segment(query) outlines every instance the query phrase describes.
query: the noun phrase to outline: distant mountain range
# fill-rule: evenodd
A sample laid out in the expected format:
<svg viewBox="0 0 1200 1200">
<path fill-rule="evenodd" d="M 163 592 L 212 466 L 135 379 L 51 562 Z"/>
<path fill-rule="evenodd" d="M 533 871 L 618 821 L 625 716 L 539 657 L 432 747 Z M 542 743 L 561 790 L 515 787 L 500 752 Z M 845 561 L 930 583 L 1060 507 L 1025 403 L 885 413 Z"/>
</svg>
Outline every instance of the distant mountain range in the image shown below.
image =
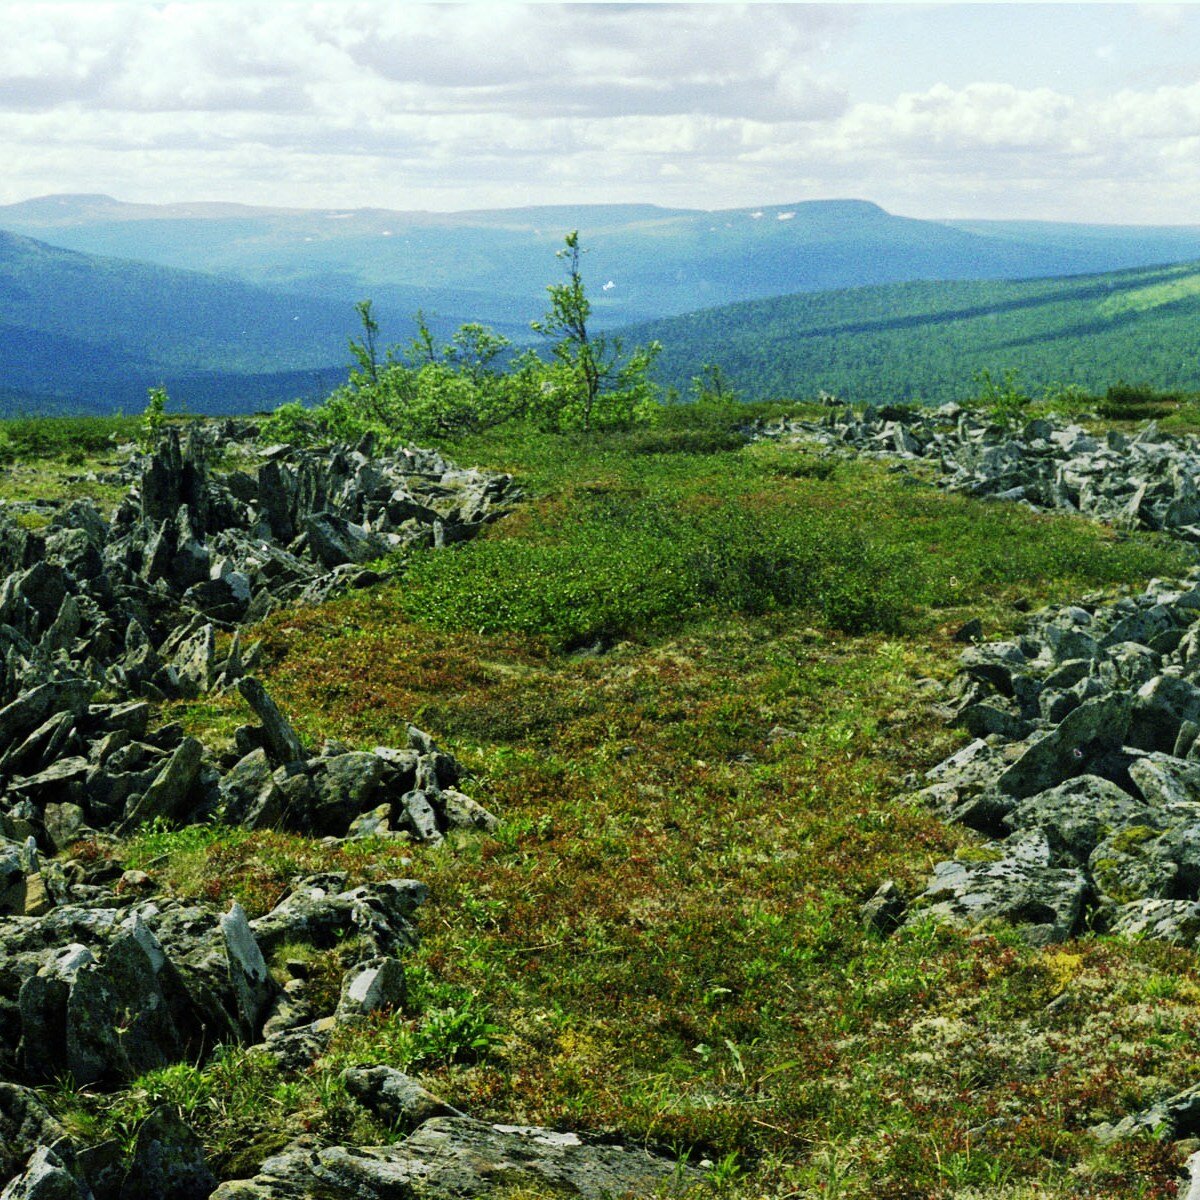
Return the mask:
<svg viewBox="0 0 1200 1200">
<path fill-rule="evenodd" d="M 1162 390 L 1200 391 L 1200 261 L 1171 266 L 1038 281 L 915 282 L 772 298 L 686 314 L 627 330 L 631 341 L 661 340 L 665 350 L 657 366 L 661 382 L 684 391 L 706 362 L 717 362 L 745 399 L 807 398 L 824 389 L 850 401 L 935 403 L 964 399 L 976 392 L 975 375 L 986 368 L 997 377 L 1015 367 L 1022 387 L 1035 392 L 1055 384 L 1076 384 L 1098 393 L 1114 382 L 1147 383 Z"/>
<path fill-rule="evenodd" d="M 355 333 L 354 301 L 373 299 L 385 341 L 407 342 L 418 307 L 441 335 L 467 320 L 483 321 L 517 340 L 530 338 L 528 323 L 545 309 L 545 286 L 561 276 L 554 255 L 568 229 L 581 230 L 585 277 L 598 325 L 630 325 L 742 301 L 911 280 L 992 280 L 1074 275 L 1200 258 L 1200 227 L 1139 228 L 1006 222 L 940 222 L 899 217 L 865 201 L 820 201 L 709 212 L 630 205 L 551 207 L 444 214 L 379 210 L 288 210 L 221 204 L 142 205 L 87 195 L 45 197 L 0 208 L 0 285 L 0 409 L 7 392 L 41 403 L 98 409 L 141 403 L 148 381 L 173 384 L 194 408 L 251 407 L 324 389 L 345 374 L 347 335 Z"/>
</svg>

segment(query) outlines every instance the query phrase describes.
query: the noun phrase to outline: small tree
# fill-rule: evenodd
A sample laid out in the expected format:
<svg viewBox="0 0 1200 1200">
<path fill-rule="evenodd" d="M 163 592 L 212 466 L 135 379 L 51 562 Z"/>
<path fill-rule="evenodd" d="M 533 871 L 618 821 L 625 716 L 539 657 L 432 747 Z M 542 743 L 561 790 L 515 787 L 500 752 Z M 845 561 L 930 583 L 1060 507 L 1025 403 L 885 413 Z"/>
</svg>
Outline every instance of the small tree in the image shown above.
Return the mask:
<svg viewBox="0 0 1200 1200">
<path fill-rule="evenodd" d="M 591 306 L 584 287 L 581 270 L 581 253 L 578 229 L 566 234 L 564 247 L 556 252 L 556 257 L 566 265 L 566 282 L 549 285 L 550 307 L 541 320 L 532 323 L 533 330 L 554 341 L 552 348 L 553 365 L 542 387 L 542 412 L 558 428 L 577 426 L 589 433 L 595 426 L 623 426 L 650 417 L 655 389 L 649 378 L 649 370 L 662 347 L 656 342 L 625 355 L 621 339 L 594 332 L 590 327 Z"/>
<path fill-rule="evenodd" d="M 166 389 L 160 386 L 148 388 L 148 401 L 141 420 L 140 443 L 145 449 L 152 449 L 157 442 L 166 424 L 166 407 L 169 399 Z"/>
<path fill-rule="evenodd" d="M 722 408 L 736 403 L 739 397 L 738 393 L 730 384 L 719 364 L 706 363 L 701 366 L 701 374 L 692 378 L 689 389 L 695 403 L 700 407 L 713 408 Z"/>
<path fill-rule="evenodd" d="M 976 374 L 975 380 L 980 390 L 968 405 L 982 410 L 990 419 L 1007 428 L 1015 428 L 1023 420 L 1033 398 L 1018 385 L 1019 370 L 1011 367 L 1005 369 L 1001 378 L 997 378 L 989 369 L 985 368 Z"/>
<path fill-rule="evenodd" d="M 349 339 L 349 347 L 362 373 L 373 385 L 378 379 L 377 342 L 379 327 L 373 315 L 373 308 L 371 299 L 365 299 L 355 304 L 355 309 L 359 316 L 363 331 L 363 335 L 360 341 Z"/>
</svg>

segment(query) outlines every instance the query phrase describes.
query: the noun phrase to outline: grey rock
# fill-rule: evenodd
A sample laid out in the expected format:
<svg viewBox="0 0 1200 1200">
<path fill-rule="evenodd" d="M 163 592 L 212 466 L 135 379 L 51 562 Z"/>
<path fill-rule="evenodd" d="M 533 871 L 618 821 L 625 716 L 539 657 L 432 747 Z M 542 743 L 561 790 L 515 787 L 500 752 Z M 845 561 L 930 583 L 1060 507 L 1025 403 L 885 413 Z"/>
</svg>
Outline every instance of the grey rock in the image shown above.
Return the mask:
<svg viewBox="0 0 1200 1200">
<path fill-rule="evenodd" d="M 23 738 L 39 726 L 53 713 L 68 711 L 76 714 L 85 711 L 90 697 L 96 686 L 88 680 L 76 679 L 62 682 L 44 683 L 24 693 L 0 710 L 0 747 L 6 748 L 19 738 Z"/>
<path fill-rule="evenodd" d="M 1130 778 L 1147 802 L 1159 812 L 1180 819 L 1200 819 L 1200 763 L 1183 760 L 1160 752 L 1133 759 L 1129 767 Z"/>
<path fill-rule="evenodd" d="M 243 756 L 224 776 L 219 785 L 225 820 L 232 825 L 242 822 L 267 785 L 272 782 L 272 770 L 265 749 L 258 748 Z"/>
<path fill-rule="evenodd" d="M 120 827 L 121 836 L 128 835 L 142 824 L 157 817 L 173 820 L 177 819 L 187 811 L 194 786 L 199 776 L 204 750 L 203 746 L 197 739 L 189 737 L 184 739 L 144 793 Z"/>
<path fill-rule="evenodd" d="M 1098 844 L 1113 834 L 1132 827 L 1152 826 L 1155 822 L 1153 810 L 1106 779 L 1084 775 L 1021 801 L 1005 818 L 1005 824 L 1017 830 L 1037 830 L 1045 835 L 1055 861 L 1073 865 L 1085 864 Z"/>
<path fill-rule="evenodd" d="M 1086 772 L 1090 757 L 1100 748 L 1120 746 L 1129 727 L 1132 706 L 1127 696 L 1116 693 L 1086 701 L 1067 715 L 1059 725 L 1030 746 L 996 781 L 1000 790 L 1018 798 L 1028 797 Z"/>
<path fill-rule="evenodd" d="M 1134 825 L 1107 837 L 1096 846 L 1088 859 L 1088 869 L 1095 890 L 1104 901 L 1119 904 L 1151 898 L 1160 899 L 1172 896 L 1179 881 L 1179 866 L 1172 858 L 1170 845 L 1164 843 L 1158 830 L 1151 827 Z"/>
<path fill-rule="evenodd" d="M 323 1200 L 365 1200 L 410 1197 L 414 1200 L 457 1200 L 494 1193 L 497 1187 L 534 1189 L 589 1200 L 609 1200 L 617 1196 L 669 1195 L 697 1188 L 705 1177 L 697 1169 L 642 1149 L 589 1140 L 579 1135 L 532 1127 L 489 1125 L 459 1117 L 435 1117 L 422 1124 L 407 1140 L 390 1147 L 295 1149 L 267 1160 L 254 1180 L 223 1183 L 211 1200 L 300 1200 L 320 1195 Z"/>
<path fill-rule="evenodd" d="M 496 816 L 472 799 L 454 788 L 446 788 L 440 792 L 440 801 L 446 823 L 449 828 L 470 829 L 491 833 L 499 829 L 500 821 Z"/>
<path fill-rule="evenodd" d="M 305 823 L 316 835 L 341 835 L 346 832 L 352 820 L 378 803 L 376 796 L 385 773 L 385 764 L 374 754 L 352 752 L 314 760 L 311 776 L 315 792 L 315 801 Z"/>
<path fill-rule="evenodd" d="M 172 1018 L 158 983 L 152 962 L 137 938 L 125 933 L 110 943 L 102 963 L 82 965 L 71 982 L 66 1005 L 66 1058 L 68 1071 L 77 1085 L 125 1082 L 184 1057 L 184 1041 Z"/>
<path fill-rule="evenodd" d="M 12 1179 L 0 1194 L 0 1200 L 92 1200 L 92 1192 L 74 1176 L 58 1153 L 47 1147 L 39 1147 L 32 1155 L 24 1171 Z"/>
<path fill-rule="evenodd" d="M 334 873 L 298 881 L 292 891 L 270 912 L 250 923 L 260 947 L 268 955 L 285 942 L 297 941 L 328 949 L 350 933 L 357 933 L 372 943 L 379 954 L 389 954 L 416 944 L 415 920 L 417 911 L 428 895 L 428 887 L 414 880 L 392 880 L 345 891 L 345 876 Z"/>
<path fill-rule="evenodd" d="M 0 1178 L 10 1180 L 24 1171 L 30 1159 L 40 1147 L 63 1157 L 70 1155 L 70 1142 L 65 1130 L 49 1113 L 32 1090 L 4 1081 L 0 1086 Z"/>
<path fill-rule="evenodd" d="M 1185 721 L 1200 722 L 1200 689 L 1185 680 L 1164 674 L 1145 683 L 1137 692 L 1128 729 L 1129 744 L 1148 750 L 1171 751 Z"/>
<path fill-rule="evenodd" d="M 450 1106 L 429 1092 L 414 1079 L 400 1071 L 388 1066 L 350 1068 L 342 1072 L 342 1080 L 351 1096 L 374 1114 L 379 1119 L 403 1133 L 410 1133 L 426 1121 L 436 1117 L 466 1117 L 464 1113 Z"/>
<path fill-rule="evenodd" d="M 293 728 L 255 677 L 245 676 L 237 682 L 238 690 L 262 722 L 264 742 L 268 754 L 274 762 L 282 765 L 303 760 L 305 756 L 302 746 Z"/>
<path fill-rule="evenodd" d="M 402 1007 L 406 994 L 406 981 L 402 963 L 394 957 L 382 956 L 358 964 L 345 974 L 336 1015 L 341 1020 L 366 1015 L 380 1010 Z"/>
<path fill-rule="evenodd" d="M 389 548 L 386 541 L 370 533 L 362 527 L 332 513 L 324 512 L 311 515 L 305 525 L 305 531 L 313 554 L 328 571 L 344 564 L 361 564 L 382 557 Z"/>
<path fill-rule="evenodd" d="M 1190 900 L 1146 898 L 1120 905 L 1115 911 L 1111 924 L 1112 932 L 1138 940 L 1142 939 L 1162 941 L 1177 945 L 1194 946 L 1200 933 L 1200 903 Z"/>
<path fill-rule="evenodd" d="M 220 917 L 220 926 L 224 941 L 230 983 L 237 1008 L 237 1015 L 245 1041 L 252 1041 L 260 1029 L 268 1006 L 274 994 L 275 988 L 264 958 L 241 906 L 235 901 L 228 912 Z"/>
<path fill-rule="evenodd" d="M 206 624 L 197 632 L 183 642 L 176 653 L 173 664 L 181 684 L 183 696 L 191 698 L 209 692 L 215 679 L 215 628 L 210 624 Z"/>
<path fill-rule="evenodd" d="M 1077 927 L 1087 889 L 1086 877 L 1079 870 L 1055 868 L 1012 857 L 997 862 L 967 863 L 953 861 L 938 863 L 927 888 L 904 922 L 913 925 L 929 919 L 942 923 L 974 928 L 998 922 L 1017 926 L 1028 941 L 1040 945 L 1068 940 Z"/>
<path fill-rule="evenodd" d="M 428 792 L 421 789 L 414 789 L 403 796 L 399 803 L 399 808 L 401 824 L 417 841 L 439 843 L 443 836 L 438 824 L 437 814 Z"/>
<path fill-rule="evenodd" d="M 1092 1131 L 1102 1141 L 1108 1143 L 1132 1136 L 1149 1136 L 1170 1140 L 1178 1140 L 1200 1134 L 1200 1084 L 1165 1099 L 1145 1110 L 1125 1118 L 1114 1126 L 1095 1127 Z"/>
<path fill-rule="evenodd" d="M 860 916 L 865 927 L 881 934 L 891 933 L 899 926 L 904 917 L 907 905 L 902 894 L 893 880 L 886 880 L 860 908 Z"/>
<path fill-rule="evenodd" d="M 209 1168 L 199 1139 L 182 1121 L 170 1105 L 159 1105 L 139 1126 L 131 1164 L 120 1194 L 120 1200 L 207 1200 L 217 1185 L 217 1179 Z"/>
</svg>

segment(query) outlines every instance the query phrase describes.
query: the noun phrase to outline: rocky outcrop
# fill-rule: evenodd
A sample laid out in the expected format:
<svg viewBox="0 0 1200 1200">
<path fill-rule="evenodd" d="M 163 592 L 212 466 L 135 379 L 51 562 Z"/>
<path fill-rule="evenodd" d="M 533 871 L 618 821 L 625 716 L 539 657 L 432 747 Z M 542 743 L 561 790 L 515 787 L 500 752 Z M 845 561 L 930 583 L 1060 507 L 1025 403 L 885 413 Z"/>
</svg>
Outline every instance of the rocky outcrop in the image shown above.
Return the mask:
<svg viewBox="0 0 1200 1200">
<path fill-rule="evenodd" d="M 302 979 L 278 980 L 265 957 L 283 945 L 354 948 L 362 959 L 345 974 L 348 989 L 380 962 L 388 963 L 389 990 L 375 995 L 374 1010 L 397 1006 L 404 996 L 402 955 L 416 943 L 416 913 L 427 892 L 423 885 L 407 879 L 348 889 L 345 875 L 332 874 L 301 879 L 275 908 L 252 923 L 236 903 L 225 913 L 206 903 L 143 897 L 98 883 L 69 886 L 62 903 L 41 917 L 0 917 L 0 1073 L 8 1082 L 0 1084 L 0 1179 L 10 1197 L 112 1197 L 116 1200 L 203 1200 L 218 1186 L 196 1138 L 172 1109 L 156 1109 L 140 1127 L 129 1159 L 76 1146 L 45 1109 L 29 1086 L 61 1080 L 92 1089 L 117 1088 L 150 1071 L 179 1062 L 201 1063 L 218 1045 L 258 1045 L 292 1069 L 307 1069 L 322 1051 L 335 1027 L 355 1014 L 315 1012 Z"/>
<path fill-rule="evenodd" d="M 292 1148 L 266 1161 L 254 1179 L 225 1183 L 213 1193 L 213 1200 L 306 1200 L 317 1195 L 327 1200 L 380 1200 L 401 1196 L 419 1200 L 446 1200 L 490 1195 L 502 1190 L 534 1189 L 541 1193 L 597 1200 L 681 1193 L 697 1187 L 704 1178 L 696 1169 L 648 1151 L 541 1128 L 484 1124 L 467 1118 L 442 1116 L 429 1118 L 402 1142 L 389 1146 L 354 1148 L 341 1146 Z"/>
<path fill-rule="evenodd" d="M 218 1045 L 256 1047 L 286 1072 L 312 1071 L 339 1025 L 366 1026 L 408 1002 L 405 955 L 415 945 L 424 885 L 404 878 L 350 888 L 343 873 L 300 878 L 270 911 L 252 921 L 240 906 L 158 896 L 148 872 L 122 870 L 107 848 L 152 820 L 180 824 L 213 819 L 254 829 L 270 826 L 321 838 L 393 837 L 437 843 L 452 829 L 492 830 L 497 820 L 460 790 L 462 768 L 425 733 L 410 726 L 403 746 L 356 750 L 336 742 L 310 746 L 256 676 L 256 650 L 243 648 L 239 627 L 283 604 L 314 602 L 381 578 L 370 564 L 400 549 L 460 542 L 500 515 L 517 496 L 509 477 L 459 470 L 429 450 L 368 457 L 369 446 L 318 453 L 274 447 L 257 454 L 257 469 L 216 474 L 207 467 L 212 426 L 166 440 L 123 472 L 132 489 L 110 522 L 85 502 L 57 507 L 44 533 L 30 533 L 0 512 L 0 871 L 0 1192 L 4 1200 L 198 1200 L 218 1196 L 469 1196 L 525 1184 L 579 1196 L 642 1194 L 699 1176 L 669 1159 L 576 1135 L 475 1122 L 389 1066 L 348 1068 L 346 1090 L 379 1120 L 408 1135 L 397 1145 L 363 1149 L 298 1142 L 264 1164 L 255 1179 L 219 1186 L 197 1138 L 171 1106 L 152 1108 L 128 1144 L 78 1145 L 45 1109 L 34 1088 L 51 1083 L 108 1092 L 176 1063 L 202 1064 Z M 235 690 L 256 719 L 236 730 L 233 750 L 217 754 L 175 725 L 152 727 L 155 702 Z M 349 963 L 333 999 L 289 953 L 299 947 Z M 85 840 L 92 852 L 64 862 L 60 853 Z"/>
<path fill-rule="evenodd" d="M 459 767 L 414 728 L 407 746 L 359 753 L 331 745 L 318 753 L 306 751 L 286 717 L 253 675 L 257 651 L 243 649 L 238 624 L 264 615 L 278 604 L 324 599 L 341 587 L 363 585 L 380 578 L 361 564 L 401 548 L 463 540 L 503 513 L 518 495 L 507 476 L 460 470 L 432 451 L 409 450 L 374 458 L 348 446 L 324 452 L 242 447 L 242 457 L 260 461 L 256 472 L 215 473 L 206 465 L 219 427 L 197 425 L 182 441 L 172 428 L 154 454 L 134 458 L 126 470 L 132 489 L 109 522 L 85 501 L 60 506 L 43 534 L 27 531 L 0 513 L 0 841 L 55 852 L 97 831 L 130 832 L 150 820 L 185 822 L 215 816 L 254 827 L 279 826 L 321 836 L 391 835 L 436 842 L 452 827 L 490 828 L 495 819 L 456 790 Z M 150 703 L 236 688 L 261 722 L 238 730 L 236 755 L 216 756 L 172 726 L 150 732 Z M 55 890 L 22 883 L 8 867 L 16 851 L 0 849 L 0 913 L 55 900 Z"/>
<path fill-rule="evenodd" d="M 1122 528 L 1162 530 L 1189 541 L 1200 542 L 1200 451 L 1192 440 L 1163 435 L 1153 421 L 1134 437 L 1114 431 L 1097 437 L 1080 426 L 1041 417 L 1012 429 L 952 404 L 936 409 L 870 408 L 857 415 L 846 407 L 833 407 L 823 420 L 760 422 L 747 431 L 752 438 L 795 440 L 853 454 L 929 463 L 937 469 L 939 486 L 976 497 L 1017 502 L 1039 509 L 1080 513 Z"/>
<path fill-rule="evenodd" d="M 60 506 L 43 532 L 29 532 L 8 517 L 23 506 L 9 505 L 0 510 L 0 622 L 5 671 L 0 697 L 6 704 L 21 695 L 23 681 L 80 678 L 131 696 L 187 698 L 232 683 L 254 663 L 237 642 L 219 655 L 216 633 L 262 617 L 281 604 L 320 602 L 343 588 L 367 586 L 381 577 L 366 565 L 396 551 L 463 541 L 508 511 L 520 495 L 509 476 L 457 468 L 429 449 L 372 457 L 348 446 L 318 451 L 240 446 L 243 458 L 259 461 L 255 470 L 217 473 L 206 465 L 213 448 L 197 426 L 183 439 L 171 428 L 156 452 L 130 462 L 130 493 L 108 521 L 86 500 Z"/>
<path fill-rule="evenodd" d="M 77 1086 L 113 1087 L 177 1061 L 201 1061 L 217 1044 L 253 1044 L 286 1035 L 293 1028 L 282 1015 L 284 990 L 271 974 L 265 956 L 285 942 L 325 949 L 351 938 L 363 960 L 346 975 L 348 984 L 386 955 L 393 987 L 374 1007 L 389 1007 L 403 1000 L 403 970 L 397 957 L 416 943 L 415 916 L 426 890 L 415 881 L 401 880 L 347 890 L 344 875 L 302 879 L 276 908 L 252 923 L 236 902 L 226 913 L 200 902 L 138 897 L 138 892 L 99 885 L 64 885 L 63 902 L 42 917 L 12 916 L 0 919 L 0 1000 L 8 1017 L 0 1032 L 0 1075 L 32 1085 L 66 1077 Z"/>
<path fill-rule="evenodd" d="M 936 867 L 926 892 L 909 910 L 907 921 L 936 918 L 973 926 L 999 921 L 1019 924 L 1032 941 L 1061 941 L 1088 925 L 1134 936 L 1196 946 L 1200 921 L 1200 696 L 1200 569 L 1179 585 L 1155 581 L 1140 595 L 1105 604 L 1093 599 L 1044 611 L 1031 620 L 1025 634 L 1012 641 L 972 645 L 963 652 L 948 714 L 977 735 L 974 741 L 929 772 L 917 798 L 992 838 L 987 849 Z"/>
</svg>

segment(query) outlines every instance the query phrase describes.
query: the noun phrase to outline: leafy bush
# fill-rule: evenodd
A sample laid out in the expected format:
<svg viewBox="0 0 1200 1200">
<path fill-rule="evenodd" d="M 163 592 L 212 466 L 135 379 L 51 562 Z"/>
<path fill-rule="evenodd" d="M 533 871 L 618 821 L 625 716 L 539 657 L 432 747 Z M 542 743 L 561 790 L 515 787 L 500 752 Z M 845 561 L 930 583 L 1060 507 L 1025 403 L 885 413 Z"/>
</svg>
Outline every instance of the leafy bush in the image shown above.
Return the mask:
<svg viewBox="0 0 1200 1200">
<path fill-rule="evenodd" d="M 568 281 L 549 286 L 550 310 L 531 327 L 551 340 L 548 362 L 531 350 L 512 357 L 509 340 L 478 323 L 463 324 L 447 344 L 439 345 L 419 311 L 416 315 L 418 334 L 407 348 L 389 347 L 381 360 L 378 348 L 379 329 L 369 299 L 355 305 L 362 325 L 361 337 L 348 341 L 355 363 L 347 382 L 313 410 L 294 404 L 282 406 L 266 423 L 263 434 L 271 439 L 306 444 L 322 438 L 352 442 L 373 433 L 384 443 L 457 437 L 519 419 L 555 432 L 619 430 L 654 421 L 658 416 L 657 388 L 648 375 L 660 348 L 656 343 L 625 352 L 620 339 L 589 328 L 590 304 L 582 285 L 578 233 L 571 233 L 558 257 L 568 261 Z"/>
<path fill-rule="evenodd" d="M 1034 398 L 1017 384 L 1019 374 L 1018 369 L 1009 367 L 998 377 L 986 368 L 976 373 L 975 380 L 979 387 L 978 393 L 967 401 L 966 406 L 978 409 L 994 422 L 1009 428 L 1017 426 L 1025 417 Z"/>
<path fill-rule="evenodd" d="M 279 406 L 260 426 L 260 436 L 268 442 L 307 446 L 320 439 L 324 431 L 323 422 L 318 414 L 319 410 L 310 410 L 297 401 Z"/>
<path fill-rule="evenodd" d="M 166 408 L 169 396 L 163 387 L 151 387 L 148 391 L 148 402 L 141 419 L 140 442 L 144 449 L 151 449 L 157 442 L 166 424 Z"/>
<path fill-rule="evenodd" d="M 1147 384 L 1130 384 L 1120 381 L 1107 387 L 1105 396 L 1098 405 L 1098 413 L 1106 419 L 1119 420 L 1144 420 L 1165 416 L 1178 406 L 1181 396 L 1175 392 L 1160 392 Z"/>
</svg>

